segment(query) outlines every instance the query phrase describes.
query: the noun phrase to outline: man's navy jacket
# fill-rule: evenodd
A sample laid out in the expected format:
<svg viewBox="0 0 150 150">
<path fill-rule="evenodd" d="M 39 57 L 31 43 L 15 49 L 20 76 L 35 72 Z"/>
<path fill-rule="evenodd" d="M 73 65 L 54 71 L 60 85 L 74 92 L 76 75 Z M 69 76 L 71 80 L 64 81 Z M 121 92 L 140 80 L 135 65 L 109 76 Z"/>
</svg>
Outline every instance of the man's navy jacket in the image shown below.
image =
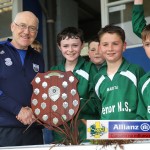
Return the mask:
<svg viewBox="0 0 150 150">
<path fill-rule="evenodd" d="M 16 118 L 21 108 L 22 107 L 26 107 L 26 106 L 30 107 L 31 105 L 32 87 L 31 82 L 38 72 L 44 72 L 44 61 L 42 55 L 33 49 L 29 46 L 28 50 L 27 50 L 23 66 L 21 60 L 21 59 L 17 49 L 10 45 L 10 41 L 8 39 L 7 41 L 0 44 L 0 127 L 26 127 L 21 123 L 16 119 Z"/>
</svg>

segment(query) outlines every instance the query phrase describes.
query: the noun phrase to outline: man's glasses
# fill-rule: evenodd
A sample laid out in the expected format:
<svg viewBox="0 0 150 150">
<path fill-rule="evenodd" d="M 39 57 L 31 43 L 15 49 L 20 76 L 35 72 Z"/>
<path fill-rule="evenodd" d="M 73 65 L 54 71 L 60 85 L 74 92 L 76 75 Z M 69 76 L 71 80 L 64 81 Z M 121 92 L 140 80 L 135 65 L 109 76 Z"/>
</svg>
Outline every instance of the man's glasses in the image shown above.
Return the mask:
<svg viewBox="0 0 150 150">
<path fill-rule="evenodd" d="M 37 28 L 33 26 L 28 26 L 25 24 L 24 23 L 18 24 L 14 22 L 16 26 L 19 26 L 17 27 L 21 30 L 24 30 L 28 28 L 29 31 L 32 32 L 36 32 L 37 30 Z"/>
</svg>

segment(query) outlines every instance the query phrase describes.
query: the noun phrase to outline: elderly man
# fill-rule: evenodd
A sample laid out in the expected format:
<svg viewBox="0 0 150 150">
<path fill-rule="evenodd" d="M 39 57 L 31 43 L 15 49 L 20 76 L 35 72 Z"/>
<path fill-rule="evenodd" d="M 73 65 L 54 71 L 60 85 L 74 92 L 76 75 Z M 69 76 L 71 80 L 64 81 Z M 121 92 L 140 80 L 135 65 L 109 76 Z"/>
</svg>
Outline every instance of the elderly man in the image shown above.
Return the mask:
<svg viewBox="0 0 150 150">
<path fill-rule="evenodd" d="M 31 82 L 38 72 L 44 72 L 44 62 L 43 58 L 40 53 L 37 52 L 30 47 L 31 43 L 35 40 L 38 32 L 38 23 L 39 23 L 38 19 L 32 12 L 28 11 L 24 11 L 17 14 L 14 20 L 11 25 L 12 36 L 12 40 L 8 39 L 8 40 L 0 44 L 0 86 L 0 146 L 12 146 L 29 145 L 42 144 L 43 142 L 42 128 L 34 122 L 35 118 L 30 106 L 31 97 L 32 93 L 32 87 Z M 32 124 L 30 128 L 25 131 L 26 127 L 31 124 Z"/>
</svg>

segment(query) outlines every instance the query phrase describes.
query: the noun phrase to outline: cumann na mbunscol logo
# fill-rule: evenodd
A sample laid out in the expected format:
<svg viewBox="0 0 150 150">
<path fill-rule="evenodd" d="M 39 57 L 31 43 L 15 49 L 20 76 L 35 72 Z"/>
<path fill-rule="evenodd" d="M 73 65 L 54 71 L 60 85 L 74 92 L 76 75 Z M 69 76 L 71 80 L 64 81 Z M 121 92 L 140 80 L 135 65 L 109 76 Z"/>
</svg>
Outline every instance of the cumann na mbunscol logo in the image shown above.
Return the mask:
<svg viewBox="0 0 150 150">
<path fill-rule="evenodd" d="M 108 139 L 108 121 L 104 122 L 106 121 L 102 121 L 102 122 L 99 120 L 87 120 L 87 139 Z"/>
</svg>

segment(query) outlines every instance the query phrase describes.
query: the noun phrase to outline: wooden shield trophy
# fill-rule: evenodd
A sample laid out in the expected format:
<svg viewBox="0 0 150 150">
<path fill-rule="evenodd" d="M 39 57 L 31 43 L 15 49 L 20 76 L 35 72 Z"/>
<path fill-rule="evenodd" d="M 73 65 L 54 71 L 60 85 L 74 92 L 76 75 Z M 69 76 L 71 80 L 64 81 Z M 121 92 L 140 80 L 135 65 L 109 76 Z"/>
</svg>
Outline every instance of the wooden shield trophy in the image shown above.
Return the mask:
<svg viewBox="0 0 150 150">
<path fill-rule="evenodd" d="M 35 77 L 31 83 L 33 87 L 33 93 L 31 99 L 31 107 L 36 117 L 43 123 L 52 126 L 57 126 L 62 125 L 64 121 L 66 122 L 72 119 L 78 111 L 80 102 L 79 100 L 79 96 L 77 90 L 77 85 L 78 81 L 71 71 L 67 72 L 55 71 L 49 71 L 45 73 L 38 73 Z"/>
</svg>

